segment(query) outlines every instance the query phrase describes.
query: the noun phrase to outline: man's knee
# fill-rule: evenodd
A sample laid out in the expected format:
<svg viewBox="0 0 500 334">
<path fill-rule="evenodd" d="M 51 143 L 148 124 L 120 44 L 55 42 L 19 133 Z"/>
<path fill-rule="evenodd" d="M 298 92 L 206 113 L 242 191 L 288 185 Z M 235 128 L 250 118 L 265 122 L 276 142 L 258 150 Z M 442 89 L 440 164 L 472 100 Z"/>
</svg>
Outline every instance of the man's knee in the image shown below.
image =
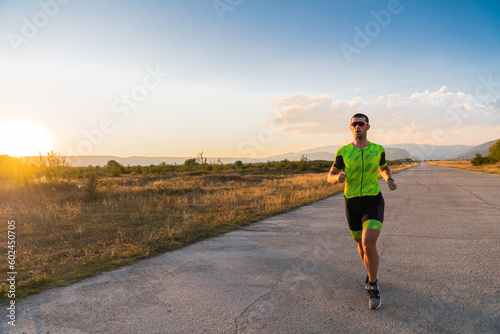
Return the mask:
<svg viewBox="0 0 500 334">
<path fill-rule="evenodd" d="M 363 242 L 362 248 L 365 254 L 369 255 L 373 253 L 377 252 L 376 247 L 376 246 L 375 242 Z"/>
<path fill-rule="evenodd" d="M 378 233 L 373 233 L 375 234 L 369 233 L 365 233 L 365 235 L 362 241 L 362 247 L 364 252 L 369 255 L 372 253 L 377 251 L 376 248 L 376 243 L 378 238 Z"/>
</svg>

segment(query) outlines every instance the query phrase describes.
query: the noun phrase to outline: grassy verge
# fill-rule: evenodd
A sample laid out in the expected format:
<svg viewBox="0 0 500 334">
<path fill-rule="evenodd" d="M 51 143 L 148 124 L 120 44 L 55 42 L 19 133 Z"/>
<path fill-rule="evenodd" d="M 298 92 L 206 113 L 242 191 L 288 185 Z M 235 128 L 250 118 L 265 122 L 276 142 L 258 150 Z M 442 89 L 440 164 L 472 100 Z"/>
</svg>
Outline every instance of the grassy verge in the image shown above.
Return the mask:
<svg viewBox="0 0 500 334">
<path fill-rule="evenodd" d="M 434 165 L 441 166 L 450 167 L 468 170 L 487 173 L 496 174 L 500 174 L 500 163 L 492 164 L 486 164 L 479 166 L 475 166 L 471 164 L 470 160 L 445 160 L 443 161 L 427 161 L 427 163 Z"/>
<path fill-rule="evenodd" d="M 172 174 L 146 177 L 135 175 L 101 179 L 98 199 L 92 202 L 85 200 L 84 181 L 34 182 L 24 186 L 17 186 L 11 182 L 0 183 L 1 210 L 4 221 L 0 227 L 2 238 L 0 253 L 7 254 L 7 221 L 15 220 L 16 246 L 16 300 L 52 287 L 64 286 L 157 254 L 181 248 L 192 243 L 240 228 L 258 220 L 320 200 L 342 191 L 342 186 L 326 183 L 326 173 L 297 173 L 256 170 L 241 172 L 229 172 L 222 174 Z M 0 305 L 7 303 L 8 284 L 1 283 Z M 0 270 L 4 275 L 9 271 L 6 261 L 1 261 Z M 414 164 L 392 167 L 394 172 L 414 166 Z"/>
</svg>

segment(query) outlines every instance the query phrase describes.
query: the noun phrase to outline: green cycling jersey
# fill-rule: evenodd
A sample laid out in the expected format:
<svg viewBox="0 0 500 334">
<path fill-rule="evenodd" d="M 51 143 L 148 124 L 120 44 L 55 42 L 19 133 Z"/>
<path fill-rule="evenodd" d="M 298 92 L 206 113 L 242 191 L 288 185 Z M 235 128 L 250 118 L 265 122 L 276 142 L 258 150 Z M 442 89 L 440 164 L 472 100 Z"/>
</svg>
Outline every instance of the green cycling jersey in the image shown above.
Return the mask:
<svg viewBox="0 0 500 334">
<path fill-rule="evenodd" d="M 361 149 L 354 146 L 352 143 L 342 147 L 338 151 L 336 155 L 333 167 L 339 170 L 343 170 L 346 175 L 346 183 L 344 193 L 346 198 L 350 198 L 362 196 L 376 196 L 380 191 L 380 187 L 378 181 L 378 172 L 379 168 L 385 167 L 387 164 L 385 157 L 385 152 L 384 147 L 370 142 L 367 147 Z"/>
</svg>

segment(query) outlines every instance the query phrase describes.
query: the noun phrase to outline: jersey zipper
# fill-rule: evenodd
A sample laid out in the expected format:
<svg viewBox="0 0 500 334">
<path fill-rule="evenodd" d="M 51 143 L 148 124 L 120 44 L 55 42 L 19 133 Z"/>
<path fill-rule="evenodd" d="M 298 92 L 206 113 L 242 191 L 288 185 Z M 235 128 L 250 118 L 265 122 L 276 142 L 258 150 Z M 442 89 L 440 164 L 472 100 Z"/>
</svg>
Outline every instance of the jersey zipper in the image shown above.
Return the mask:
<svg viewBox="0 0 500 334">
<path fill-rule="evenodd" d="M 361 149 L 362 163 L 362 172 L 361 177 L 360 192 L 360 196 L 363 196 L 362 190 L 364 177 L 364 158 L 363 149 Z"/>
</svg>

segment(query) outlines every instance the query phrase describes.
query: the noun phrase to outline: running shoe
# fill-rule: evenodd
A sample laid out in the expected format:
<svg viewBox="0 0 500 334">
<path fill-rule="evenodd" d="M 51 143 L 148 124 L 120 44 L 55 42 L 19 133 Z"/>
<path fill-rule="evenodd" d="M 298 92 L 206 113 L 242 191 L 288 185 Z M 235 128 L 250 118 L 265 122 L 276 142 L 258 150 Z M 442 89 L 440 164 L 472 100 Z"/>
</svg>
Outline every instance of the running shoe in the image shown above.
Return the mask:
<svg viewBox="0 0 500 334">
<path fill-rule="evenodd" d="M 365 281 L 365 290 L 369 291 L 368 290 L 370 289 L 369 282 L 369 277 L 367 274 Z"/>
<path fill-rule="evenodd" d="M 377 282 L 373 284 L 370 284 L 368 292 L 369 292 L 369 305 L 370 309 L 377 309 L 381 306 L 381 302 L 380 293 Z"/>
</svg>

